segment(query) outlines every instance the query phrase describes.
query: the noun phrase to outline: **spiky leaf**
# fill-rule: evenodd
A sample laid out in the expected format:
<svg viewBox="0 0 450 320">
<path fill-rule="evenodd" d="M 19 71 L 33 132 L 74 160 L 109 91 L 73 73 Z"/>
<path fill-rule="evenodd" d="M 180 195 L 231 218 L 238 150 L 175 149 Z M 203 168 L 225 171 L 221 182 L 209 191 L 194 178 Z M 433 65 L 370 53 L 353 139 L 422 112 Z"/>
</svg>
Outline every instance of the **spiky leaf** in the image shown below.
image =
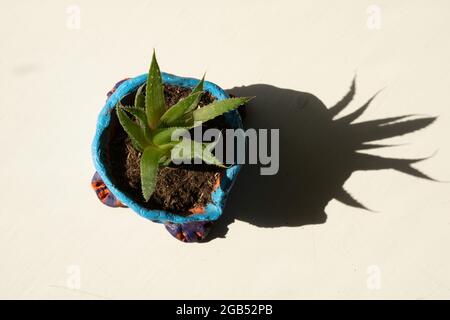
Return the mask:
<svg viewBox="0 0 450 320">
<path fill-rule="evenodd" d="M 200 80 L 196 86 L 192 91 L 191 94 L 192 94 L 203 91 L 205 75 L 204 74 L 201 80 Z"/>
<path fill-rule="evenodd" d="M 162 116 L 160 120 L 161 125 L 170 126 L 174 123 L 181 117 L 182 117 L 187 110 L 191 108 L 195 109 L 199 103 L 200 97 L 202 92 L 198 92 L 189 95 L 185 98 L 181 99 L 174 105 L 167 110 Z"/>
<path fill-rule="evenodd" d="M 176 127 L 180 127 L 188 129 L 190 129 L 194 127 L 194 123 L 193 114 L 191 111 L 191 113 L 185 114 L 172 124 L 172 126 Z M 200 122 L 199 124 L 201 124 Z"/>
<path fill-rule="evenodd" d="M 201 80 L 200 80 L 196 86 L 192 91 L 191 94 L 195 94 L 196 93 L 201 92 L 199 99 L 200 100 L 203 93 L 204 83 L 205 76 L 204 74 Z M 195 110 L 198 106 L 198 102 L 194 104 L 192 104 L 185 110 L 185 114 L 189 113 Z"/>
<path fill-rule="evenodd" d="M 222 167 L 225 167 L 212 153 L 211 151 L 215 144 L 216 143 L 201 143 L 194 140 L 187 139 L 183 139 L 172 149 L 171 154 L 172 160 L 179 160 L 197 158 L 202 159 L 205 163 L 211 164 Z"/>
<path fill-rule="evenodd" d="M 140 152 L 146 147 L 148 143 L 145 137 L 144 129 L 135 122 L 129 118 L 121 107 L 117 106 L 116 109 L 116 113 L 119 121 L 125 131 L 131 139 L 133 143 L 133 145 L 138 147 Z"/>
<path fill-rule="evenodd" d="M 188 131 L 184 128 L 180 127 L 170 127 L 168 128 L 164 128 L 155 130 L 153 134 L 153 138 L 152 140 L 155 145 L 163 145 L 172 142 L 172 136 L 176 130 L 181 130 Z"/>
<path fill-rule="evenodd" d="M 129 113 L 137 118 L 142 126 L 147 126 L 147 117 L 145 111 L 142 109 L 134 107 L 123 107 L 123 110 L 127 111 Z"/>
<path fill-rule="evenodd" d="M 148 141 L 151 137 L 151 132 L 149 127 L 147 123 L 147 117 L 145 112 L 144 109 L 133 107 L 125 107 L 122 109 L 126 111 L 129 113 L 134 116 L 139 120 L 139 124 L 144 132 L 145 137 L 146 137 Z"/>
<path fill-rule="evenodd" d="M 198 109 L 193 112 L 193 118 L 194 122 L 198 122 L 202 123 L 213 119 L 227 112 L 237 108 L 252 99 L 251 97 L 240 97 L 238 98 L 231 98 L 214 102 L 208 105 Z"/>
<path fill-rule="evenodd" d="M 149 200 L 154 191 L 156 186 L 157 174 L 159 166 L 160 159 L 165 155 L 165 151 L 153 146 L 149 146 L 144 149 L 141 159 L 140 164 L 140 170 L 142 191 L 144 199 L 147 201 Z"/>
<path fill-rule="evenodd" d="M 160 117 L 164 114 L 166 108 L 165 107 L 164 92 L 162 80 L 160 70 L 156 58 L 154 51 L 151 64 L 149 71 L 146 87 L 145 106 L 148 121 L 149 125 L 152 129 L 156 128 L 159 122 Z"/>
<path fill-rule="evenodd" d="M 143 89 L 144 85 L 141 85 L 137 90 L 135 97 L 134 106 L 138 108 L 145 109 L 145 97 L 143 93 Z"/>
</svg>

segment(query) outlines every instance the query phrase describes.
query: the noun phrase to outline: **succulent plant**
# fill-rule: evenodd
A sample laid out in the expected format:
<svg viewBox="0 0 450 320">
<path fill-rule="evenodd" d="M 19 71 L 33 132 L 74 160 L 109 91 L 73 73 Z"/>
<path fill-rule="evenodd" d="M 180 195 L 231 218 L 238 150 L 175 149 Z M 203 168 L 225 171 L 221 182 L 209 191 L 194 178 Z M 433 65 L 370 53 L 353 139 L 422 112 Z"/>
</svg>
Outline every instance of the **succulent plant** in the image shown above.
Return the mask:
<svg viewBox="0 0 450 320">
<path fill-rule="evenodd" d="M 176 156 L 194 158 L 200 158 L 206 163 L 220 166 L 224 166 L 211 152 L 211 143 L 203 143 L 184 138 L 173 142 L 172 136 L 178 130 L 189 130 L 238 107 L 244 104 L 252 98 L 247 97 L 231 98 L 213 102 L 205 106 L 198 108 L 203 90 L 204 76 L 187 97 L 180 99 L 176 104 L 169 108 L 165 103 L 163 82 L 154 51 L 144 91 L 144 84 L 137 89 L 133 106 L 123 106 L 120 101 L 115 109 L 120 123 L 131 140 L 133 147 L 142 153 L 140 161 L 140 171 L 142 192 L 144 199 L 148 201 L 155 189 L 158 170 L 161 166 L 168 165 Z"/>
</svg>

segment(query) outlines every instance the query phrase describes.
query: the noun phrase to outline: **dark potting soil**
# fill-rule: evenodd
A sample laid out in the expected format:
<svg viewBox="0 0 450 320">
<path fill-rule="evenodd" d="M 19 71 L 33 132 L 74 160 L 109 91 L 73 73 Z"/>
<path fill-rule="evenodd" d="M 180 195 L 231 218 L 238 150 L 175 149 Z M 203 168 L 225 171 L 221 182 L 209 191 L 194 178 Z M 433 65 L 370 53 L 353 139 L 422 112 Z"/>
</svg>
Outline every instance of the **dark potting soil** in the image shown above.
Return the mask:
<svg viewBox="0 0 450 320">
<path fill-rule="evenodd" d="M 155 191 L 147 203 L 144 199 L 141 192 L 140 171 L 140 163 L 141 153 L 134 149 L 128 136 L 118 122 L 115 111 L 113 109 L 112 118 L 110 147 L 108 152 L 109 166 L 115 183 L 140 205 L 149 209 L 163 210 L 185 216 L 191 214 L 190 209 L 204 206 L 211 201 L 211 194 L 219 177 L 224 173 L 224 169 L 214 166 L 205 164 L 177 165 L 170 165 L 159 169 Z M 191 89 L 174 86 L 164 85 L 165 103 L 170 107 L 190 93 Z M 206 123 L 204 130 L 208 127 L 214 127 L 222 130 L 226 128 L 223 116 Z M 214 97 L 206 92 L 202 96 L 199 106 L 201 107 L 214 101 Z M 134 93 L 122 98 L 123 105 L 131 105 L 134 100 Z"/>
</svg>

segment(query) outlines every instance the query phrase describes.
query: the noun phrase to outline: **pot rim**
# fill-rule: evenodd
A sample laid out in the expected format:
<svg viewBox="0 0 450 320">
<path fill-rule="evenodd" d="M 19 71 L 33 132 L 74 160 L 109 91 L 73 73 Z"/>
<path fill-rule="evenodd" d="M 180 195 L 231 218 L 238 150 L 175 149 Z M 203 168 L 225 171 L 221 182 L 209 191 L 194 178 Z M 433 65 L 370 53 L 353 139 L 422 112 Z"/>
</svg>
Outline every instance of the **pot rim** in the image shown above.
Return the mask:
<svg viewBox="0 0 450 320">
<path fill-rule="evenodd" d="M 221 180 L 219 188 L 212 192 L 212 201 L 206 205 L 204 213 L 195 214 L 188 216 L 183 216 L 162 210 L 151 210 L 143 207 L 138 203 L 123 192 L 113 183 L 108 173 L 107 167 L 102 160 L 103 159 L 104 147 L 102 143 L 102 137 L 109 125 L 111 120 L 111 111 L 122 98 L 135 90 L 147 80 L 147 73 L 142 75 L 123 81 L 108 98 L 98 117 L 94 139 L 92 145 L 92 152 L 95 168 L 107 187 L 118 200 L 130 208 L 144 218 L 157 222 L 161 222 L 184 223 L 194 221 L 213 221 L 218 219 L 222 213 L 230 189 L 241 167 L 239 164 L 228 167 Z M 182 87 L 194 88 L 200 80 L 199 79 L 182 77 L 162 72 L 162 79 L 164 84 L 174 85 Z M 218 100 L 223 100 L 229 97 L 225 91 L 215 84 L 206 80 L 204 83 L 204 90 L 207 91 Z M 226 122 L 233 128 L 243 128 L 242 121 L 238 112 L 234 110 L 224 114 Z"/>
</svg>

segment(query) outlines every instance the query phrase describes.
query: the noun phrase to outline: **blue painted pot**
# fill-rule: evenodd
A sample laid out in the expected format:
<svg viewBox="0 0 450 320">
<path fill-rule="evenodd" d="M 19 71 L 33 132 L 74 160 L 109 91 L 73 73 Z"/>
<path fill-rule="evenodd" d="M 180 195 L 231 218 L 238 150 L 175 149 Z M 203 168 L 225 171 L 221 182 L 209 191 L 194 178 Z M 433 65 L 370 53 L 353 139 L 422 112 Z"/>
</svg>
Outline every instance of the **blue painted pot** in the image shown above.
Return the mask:
<svg viewBox="0 0 450 320">
<path fill-rule="evenodd" d="M 178 215 L 174 213 L 161 210 L 150 210 L 142 206 L 113 183 L 112 173 L 108 168 L 106 160 L 110 137 L 108 131 L 113 130 L 111 114 L 117 103 L 125 96 L 136 91 L 139 86 L 146 82 L 147 74 L 145 74 L 134 78 L 123 80 L 116 85 L 108 94 L 108 98 L 105 105 L 101 111 L 98 118 L 95 136 L 92 145 L 92 153 L 96 172 L 92 180 L 92 185 L 99 199 L 105 204 L 112 207 L 128 207 L 143 217 L 152 221 L 164 224 L 169 232 L 178 239 L 185 242 L 191 242 L 203 240 L 216 220 L 222 215 L 227 197 L 240 169 L 240 165 L 235 165 L 228 168 L 220 180 L 220 184 L 212 194 L 212 201 L 205 206 L 204 212 L 185 216 Z M 195 87 L 199 81 L 198 79 L 180 77 L 162 72 L 162 81 L 166 84 L 189 88 Z M 205 80 L 204 89 L 218 100 L 228 99 L 228 94 L 218 86 Z M 231 129 L 243 128 L 239 112 L 232 110 L 224 115 L 226 123 Z"/>
</svg>

